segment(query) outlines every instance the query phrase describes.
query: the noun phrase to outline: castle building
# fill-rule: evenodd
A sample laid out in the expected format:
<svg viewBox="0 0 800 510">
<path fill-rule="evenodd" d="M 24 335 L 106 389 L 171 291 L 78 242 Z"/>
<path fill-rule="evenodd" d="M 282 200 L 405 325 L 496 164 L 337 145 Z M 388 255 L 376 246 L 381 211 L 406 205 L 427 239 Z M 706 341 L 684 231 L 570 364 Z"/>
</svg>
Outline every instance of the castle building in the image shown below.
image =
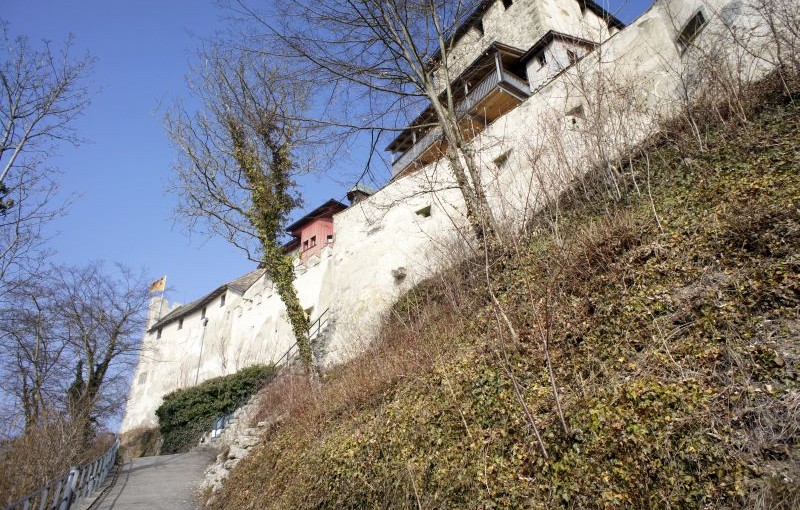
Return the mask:
<svg viewBox="0 0 800 510">
<path fill-rule="evenodd" d="M 748 80 L 767 73 L 770 47 L 750 47 L 738 54 L 726 35 L 764 28 L 747 15 L 740 0 L 660 0 L 627 27 L 592 0 L 482 0 L 453 32 L 449 54 L 432 56 L 431 64 L 439 90 L 445 89 L 449 75 L 459 124 L 478 162 L 490 206 L 498 221 L 513 227 L 542 206 L 542 198 L 557 192 L 592 164 L 594 147 L 579 141 L 591 127 L 601 125 L 605 151 L 625 151 L 657 130 L 656 120 L 675 111 L 686 94 L 687 76 L 702 75 L 703 68 L 692 67 L 698 48 L 719 53 L 718 61 L 735 58 L 738 68 L 748 64 Z M 291 240 L 284 248 L 295 257 L 295 284 L 301 304 L 313 321 L 325 317 L 324 341 L 317 342 L 314 355 L 321 364 L 330 365 L 355 355 L 378 334 L 383 318 L 400 295 L 416 283 L 458 260 L 468 232 L 461 195 L 444 156 L 445 144 L 432 109 L 426 109 L 390 142 L 387 149 L 393 156 L 391 182 L 376 192 L 359 185 L 349 191 L 350 207 L 330 199 L 288 227 Z M 295 343 L 283 304 L 262 268 L 220 286 L 192 303 L 170 307 L 162 299 L 154 301 L 120 431 L 156 425 L 155 411 L 166 393 L 257 363 L 271 363 L 281 358 Z M 620 91 L 619 104 L 600 106 L 591 85 L 610 82 Z"/>
</svg>

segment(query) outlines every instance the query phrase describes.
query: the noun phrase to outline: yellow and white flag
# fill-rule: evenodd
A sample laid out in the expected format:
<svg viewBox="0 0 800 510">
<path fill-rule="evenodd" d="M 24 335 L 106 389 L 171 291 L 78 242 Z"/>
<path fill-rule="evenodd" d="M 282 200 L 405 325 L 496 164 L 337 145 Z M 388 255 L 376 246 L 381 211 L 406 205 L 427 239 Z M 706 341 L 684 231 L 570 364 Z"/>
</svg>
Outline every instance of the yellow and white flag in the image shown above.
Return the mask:
<svg viewBox="0 0 800 510">
<path fill-rule="evenodd" d="M 166 285 L 166 276 L 164 276 L 159 279 L 151 283 L 149 287 L 149 292 L 153 293 L 154 292 L 164 292 Z"/>
</svg>

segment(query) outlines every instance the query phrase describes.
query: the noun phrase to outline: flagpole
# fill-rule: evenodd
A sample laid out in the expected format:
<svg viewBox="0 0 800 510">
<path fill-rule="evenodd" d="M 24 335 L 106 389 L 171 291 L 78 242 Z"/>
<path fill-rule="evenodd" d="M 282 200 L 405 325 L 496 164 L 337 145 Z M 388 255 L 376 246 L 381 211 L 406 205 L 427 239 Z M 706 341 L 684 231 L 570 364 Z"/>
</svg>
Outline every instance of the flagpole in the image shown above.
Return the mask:
<svg viewBox="0 0 800 510">
<path fill-rule="evenodd" d="M 161 294 L 161 299 L 159 307 L 159 321 L 160 319 L 162 314 L 164 302 L 164 298 L 166 286 L 166 275 L 162 277 Z"/>
<path fill-rule="evenodd" d="M 159 307 L 156 315 L 155 322 L 161 319 L 162 315 L 162 311 L 164 304 L 164 299 L 166 287 L 166 282 L 167 276 L 165 275 L 159 279 L 154 282 L 150 284 L 149 293 L 160 292 L 159 301 Z"/>
</svg>

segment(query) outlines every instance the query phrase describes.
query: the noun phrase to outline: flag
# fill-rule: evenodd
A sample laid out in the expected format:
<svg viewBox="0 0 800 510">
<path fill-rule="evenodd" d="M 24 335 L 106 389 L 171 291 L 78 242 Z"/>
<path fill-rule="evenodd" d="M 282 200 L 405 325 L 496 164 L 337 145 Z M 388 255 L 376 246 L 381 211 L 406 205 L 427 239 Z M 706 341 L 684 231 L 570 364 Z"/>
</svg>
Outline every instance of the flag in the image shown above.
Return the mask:
<svg viewBox="0 0 800 510">
<path fill-rule="evenodd" d="M 151 283 L 149 287 L 149 292 L 153 293 L 154 292 L 164 291 L 166 286 L 166 276 L 164 276 L 159 279 Z"/>
</svg>

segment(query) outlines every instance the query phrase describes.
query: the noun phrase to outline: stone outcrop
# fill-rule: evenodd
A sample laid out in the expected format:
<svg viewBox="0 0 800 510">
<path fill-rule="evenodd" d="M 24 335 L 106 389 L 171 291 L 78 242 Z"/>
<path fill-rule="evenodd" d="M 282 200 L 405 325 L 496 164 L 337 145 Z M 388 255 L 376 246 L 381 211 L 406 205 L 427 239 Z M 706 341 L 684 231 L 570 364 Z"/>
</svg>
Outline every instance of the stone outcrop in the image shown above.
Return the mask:
<svg viewBox="0 0 800 510">
<path fill-rule="evenodd" d="M 221 433 L 215 437 L 211 437 L 211 433 L 206 434 L 201 440 L 200 447 L 213 447 L 218 453 L 213 463 L 206 469 L 203 480 L 200 485 L 201 494 L 207 495 L 209 502 L 214 498 L 214 494 L 219 490 L 233 468 L 250 453 L 253 447 L 260 443 L 264 435 L 274 426 L 283 420 L 284 416 L 253 423 L 262 405 L 262 393 L 257 393 L 243 406 L 235 411 L 231 419 Z"/>
</svg>

